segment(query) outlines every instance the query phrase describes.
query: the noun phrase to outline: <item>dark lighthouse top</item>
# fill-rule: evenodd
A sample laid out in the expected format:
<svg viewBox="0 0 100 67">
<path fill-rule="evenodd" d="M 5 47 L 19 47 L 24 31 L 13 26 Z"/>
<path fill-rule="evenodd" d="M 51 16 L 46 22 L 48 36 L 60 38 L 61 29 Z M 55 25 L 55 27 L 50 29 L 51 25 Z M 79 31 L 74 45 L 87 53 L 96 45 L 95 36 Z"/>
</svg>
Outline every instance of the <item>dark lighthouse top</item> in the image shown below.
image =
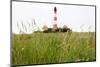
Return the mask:
<svg viewBox="0 0 100 67">
<path fill-rule="evenodd" d="M 58 8 L 54 7 L 54 13 L 57 13 L 57 9 Z"/>
</svg>

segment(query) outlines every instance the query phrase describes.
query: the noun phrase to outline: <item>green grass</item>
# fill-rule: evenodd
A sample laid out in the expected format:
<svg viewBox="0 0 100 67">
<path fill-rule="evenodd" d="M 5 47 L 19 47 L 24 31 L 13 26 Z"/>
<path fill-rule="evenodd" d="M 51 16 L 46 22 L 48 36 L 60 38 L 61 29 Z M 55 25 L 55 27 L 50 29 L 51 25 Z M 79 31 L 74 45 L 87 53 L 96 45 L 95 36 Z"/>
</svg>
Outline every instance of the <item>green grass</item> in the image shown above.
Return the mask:
<svg viewBox="0 0 100 67">
<path fill-rule="evenodd" d="M 11 50 L 12 54 L 12 64 L 39 64 L 54 63 L 71 62 L 88 61 L 94 61 L 96 60 L 96 56 L 95 45 L 96 47 L 95 40 L 95 33 L 93 32 L 83 32 L 85 33 L 79 32 L 66 33 L 68 32 L 64 33 L 41 33 L 25 34 L 13 34 L 12 37 L 12 46 Z"/>
</svg>

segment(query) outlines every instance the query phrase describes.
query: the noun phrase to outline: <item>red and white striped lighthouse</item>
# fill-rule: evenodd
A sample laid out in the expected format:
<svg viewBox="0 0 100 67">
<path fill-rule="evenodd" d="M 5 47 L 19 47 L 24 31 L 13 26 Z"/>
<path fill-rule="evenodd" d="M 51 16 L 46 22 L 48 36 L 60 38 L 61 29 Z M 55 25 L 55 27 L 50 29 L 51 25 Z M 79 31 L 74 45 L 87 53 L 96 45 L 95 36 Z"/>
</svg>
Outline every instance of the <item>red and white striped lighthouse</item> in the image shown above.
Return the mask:
<svg viewBox="0 0 100 67">
<path fill-rule="evenodd" d="M 58 8 L 54 7 L 54 12 L 53 23 L 52 21 L 53 25 L 53 29 L 54 31 L 58 29 L 57 24 L 57 9 Z"/>
</svg>

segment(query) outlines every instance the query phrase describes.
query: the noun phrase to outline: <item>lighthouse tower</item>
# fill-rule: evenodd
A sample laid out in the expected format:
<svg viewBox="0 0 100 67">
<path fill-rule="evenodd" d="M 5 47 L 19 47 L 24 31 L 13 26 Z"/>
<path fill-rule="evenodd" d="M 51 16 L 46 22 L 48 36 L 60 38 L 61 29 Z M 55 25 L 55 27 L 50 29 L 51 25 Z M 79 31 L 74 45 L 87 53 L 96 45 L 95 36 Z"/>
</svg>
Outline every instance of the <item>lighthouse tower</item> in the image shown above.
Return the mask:
<svg viewBox="0 0 100 67">
<path fill-rule="evenodd" d="M 52 25 L 53 23 L 53 31 L 56 31 L 58 29 L 57 24 L 57 9 L 58 8 L 54 7 L 54 15 Z"/>
</svg>

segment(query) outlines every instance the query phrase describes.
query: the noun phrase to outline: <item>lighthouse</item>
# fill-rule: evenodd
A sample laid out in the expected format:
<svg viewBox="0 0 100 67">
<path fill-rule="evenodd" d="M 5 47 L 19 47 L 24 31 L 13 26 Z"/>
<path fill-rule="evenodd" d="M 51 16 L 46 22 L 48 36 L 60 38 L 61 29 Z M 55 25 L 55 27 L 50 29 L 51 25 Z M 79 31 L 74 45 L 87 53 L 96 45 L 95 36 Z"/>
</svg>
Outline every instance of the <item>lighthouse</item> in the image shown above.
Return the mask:
<svg viewBox="0 0 100 67">
<path fill-rule="evenodd" d="M 54 7 L 54 11 L 53 22 L 52 21 L 53 27 L 53 31 L 57 31 L 58 27 L 57 26 L 57 9 L 58 8 Z"/>
</svg>

